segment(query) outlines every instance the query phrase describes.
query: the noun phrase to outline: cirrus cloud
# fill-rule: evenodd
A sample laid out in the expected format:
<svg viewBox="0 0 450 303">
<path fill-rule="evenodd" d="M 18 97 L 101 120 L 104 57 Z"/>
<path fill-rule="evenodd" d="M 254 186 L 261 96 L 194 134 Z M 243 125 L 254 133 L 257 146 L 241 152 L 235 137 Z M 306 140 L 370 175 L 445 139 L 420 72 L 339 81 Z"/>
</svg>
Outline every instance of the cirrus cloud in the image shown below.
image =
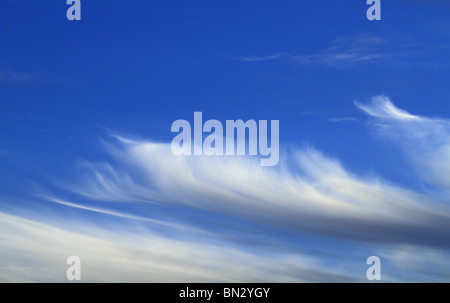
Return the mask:
<svg viewBox="0 0 450 303">
<path fill-rule="evenodd" d="M 58 207 L 58 213 L 75 214 L 56 224 L 46 217 L 30 220 L 0 213 L 1 228 L 0 247 L 4 256 L 0 269 L 10 280 L 41 281 L 64 279 L 64 271 L 57 261 L 78 253 L 86 266 L 86 279 L 90 281 L 155 281 L 202 282 L 221 281 L 274 282 L 307 281 L 320 282 L 365 281 L 365 271 L 360 269 L 368 256 L 376 254 L 382 257 L 387 273 L 383 275 L 385 281 L 448 281 L 448 259 L 450 216 L 448 200 L 449 188 L 447 179 L 450 160 L 447 120 L 414 115 L 396 107 L 386 96 L 376 96 L 368 103 L 355 102 L 356 106 L 371 117 L 369 122 L 378 133 L 399 142 L 417 170 L 417 178 L 425 178 L 435 190 L 419 190 L 404 187 L 372 174 L 354 174 L 337 160 L 313 148 L 286 150 L 277 167 L 261 167 L 256 159 L 249 157 L 219 157 L 174 156 L 170 151 L 170 144 L 131 139 L 125 136 L 114 135 L 113 140 L 104 144 L 105 160 L 101 162 L 79 161 L 77 177 L 60 180 L 54 190 L 38 192 L 39 206 Z M 38 264 L 45 277 L 27 273 L 30 264 Z M 432 260 L 418 258 L 414 255 L 425 250 Z M 430 273 L 429 268 L 440 269 Z M 114 232 L 108 229 L 116 225 Z"/>
</svg>

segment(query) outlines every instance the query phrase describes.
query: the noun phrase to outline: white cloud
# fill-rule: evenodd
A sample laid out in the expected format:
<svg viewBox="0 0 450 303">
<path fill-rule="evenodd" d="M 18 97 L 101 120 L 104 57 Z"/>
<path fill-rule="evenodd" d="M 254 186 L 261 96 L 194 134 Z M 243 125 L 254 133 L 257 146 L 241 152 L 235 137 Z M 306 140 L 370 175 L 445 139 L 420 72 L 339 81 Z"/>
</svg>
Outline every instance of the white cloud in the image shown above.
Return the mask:
<svg viewBox="0 0 450 303">
<path fill-rule="evenodd" d="M 450 120 L 439 118 L 431 118 L 411 114 L 404 110 L 397 108 L 387 96 L 376 96 L 367 104 L 355 103 L 360 109 L 376 119 L 375 124 L 377 132 L 386 137 L 390 138 L 398 145 L 402 147 L 405 153 L 413 162 L 418 172 L 418 176 L 428 181 L 431 186 L 435 186 L 439 190 L 449 194 L 450 190 L 450 148 Z"/>
<path fill-rule="evenodd" d="M 381 247 L 375 249 L 376 254 L 383 260 L 388 260 L 396 267 L 401 269 L 401 271 L 388 271 L 384 273 L 384 279 L 395 281 L 412 282 L 435 282 L 450 281 L 450 266 L 448 261 L 450 256 L 448 249 L 437 249 L 428 247 L 411 245 L 398 245 L 394 244 Z"/>
<path fill-rule="evenodd" d="M 339 65 L 349 65 L 358 63 L 369 62 L 374 62 L 377 60 L 382 59 L 387 57 L 387 55 L 378 52 L 370 49 L 362 48 L 353 48 L 341 50 L 327 50 L 316 54 L 308 55 L 297 55 L 292 58 L 297 62 L 304 65 L 317 64 L 334 66 Z"/>
<path fill-rule="evenodd" d="M 405 46 L 401 45 L 391 45 L 385 39 L 375 36 L 361 35 L 353 38 L 346 37 L 334 40 L 330 47 L 308 54 L 294 54 L 286 52 L 279 52 L 272 55 L 264 56 L 233 57 L 234 61 L 249 62 L 256 62 L 281 59 L 289 60 L 302 65 L 323 65 L 337 67 L 344 67 L 364 63 L 385 63 L 392 64 L 392 63 L 405 65 L 407 63 L 401 61 L 402 58 L 409 57 L 415 54 L 410 51 L 407 51 Z"/>
<path fill-rule="evenodd" d="M 424 118 L 410 114 L 407 112 L 394 106 L 388 97 L 382 95 L 380 96 L 373 97 L 370 104 L 362 104 L 356 101 L 355 100 L 355 105 L 370 115 L 378 118 L 398 120 L 409 121 L 413 120 L 418 121 Z"/>
<path fill-rule="evenodd" d="M 246 220 L 254 220 L 263 224 L 299 231 L 316 233 L 345 238 L 362 238 L 373 241 L 411 241 L 415 243 L 428 243 L 426 236 L 415 237 L 414 233 L 425 224 L 429 229 L 428 233 L 446 233 L 450 220 L 448 205 L 443 204 L 438 198 L 394 185 L 375 176 L 356 176 L 347 171 L 337 160 L 328 158 L 313 149 L 301 150 L 285 155 L 284 162 L 273 168 L 260 167 L 255 159 L 244 157 L 215 157 L 175 156 L 171 153 L 169 144 L 165 144 L 119 138 L 120 145 L 115 146 L 109 145 L 109 151 L 120 163 L 115 169 L 110 165 L 91 163 L 87 165 L 88 172 L 78 183 L 65 187 L 77 195 L 96 201 L 113 201 L 125 203 L 143 203 L 163 205 L 177 205 L 224 215 L 229 215 Z M 374 230 L 376 225 L 383 225 L 382 229 Z"/>
<path fill-rule="evenodd" d="M 41 193 L 41 198 L 59 207 L 111 218 L 121 227 L 110 233 L 102 221 L 84 228 L 76 225 L 89 222 L 88 216 L 81 216 L 54 227 L 47 218 L 37 220 L 43 224 L 0 213 L 0 250 L 3 255 L 0 267 L 2 280 L 17 281 L 58 281 L 65 279 L 65 257 L 78 254 L 86 265 L 84 276 L 87 281 L 188 281 L 192 282 L 235 281 L 345 281 L 365 279 L 365 272 L 358 272 L 365 259 L 375 251 L 394 268 L 384 281 L 423 280 L 449 281 L 442 270 L 428 271 L 429 262 L 414 262 L 414 257 L 402 257 L 402 249 L 411 248 L 416 252 L 423 248 L 434 259 L 433 268 L 445 268 L 445 252 L 450 246 L 450 206 L 448 202 L 449 145 L 447 120 L 416 116 L 396 107 L 387 97 L 377 96 L 368 104 L 354 103 L 373 118 L 379 134 L 394 137 L 417 164 L 418 178 L 427 173 L 427 179 L 437 190 L 420 192 L 397 185 L 370 174 L 354 175 L 338 161 L 312 148 L 287 151 L 277 167 L 261 167 L 256 158 L 215 156 L 173 156 L 169 144 L 115 137 L 115 142 L 104 146 L 113 159 L 107 162 L 79 162 L 80 178 L 60 181 L 58 194 Z M 133 207 L 146 210 L 137 216 Z M 323 246 L 330 247 L 324 253 Z M 287 233 L 289 240 L 283 240 Z"/>
<path fill-rule="evenodd" d="M 317 281 L 345 281 L 354 279 L 332 268 L 325 271 L 319 261 L 314 258 L 286 253 L 274 253 L 263 256 L 247 253 L 225 246 L 184 241 L 157 236 L 149 232 L 140 234 L 120 233 L 109 233 L 104 230 L 91 229 L 91 234 L 102 234 L 103 238 L 84 235 L 55 228 L 47 225 L 0 213 L 0 249 L 2 256 L 0 260 L 0 282 L 66 282 L 66 271 L 69 266 L 65 264 L 67 257 L 75 255 L 81 259 L 81 278 L 84 282 L 218 282 Z M 77 230 L 75 225 L 71 230 Z"/>
<path fill-rule="evenodd" d="M 351 117 L 333 117 L 328 120 L 331 122 L 354 122 L 359 121 L 355 118 Z"/>
</svg>

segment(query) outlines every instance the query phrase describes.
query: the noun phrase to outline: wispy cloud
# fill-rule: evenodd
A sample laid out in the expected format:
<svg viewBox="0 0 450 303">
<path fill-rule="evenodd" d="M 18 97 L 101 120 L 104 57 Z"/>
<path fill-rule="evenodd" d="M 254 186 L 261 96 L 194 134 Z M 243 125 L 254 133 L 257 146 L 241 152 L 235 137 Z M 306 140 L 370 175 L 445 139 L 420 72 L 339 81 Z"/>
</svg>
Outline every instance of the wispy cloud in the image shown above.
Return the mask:
<svg viewBox="0 0 450 303">
<path fill-rule="evenodd" d="M 327 48 L 311 54 L 293 54 L 286 52 L 279 52 L 273 55 L 261 56 L 233 57 L 234 60 L 244 62 L 256 62 L 280 59 L 288 60 L 303 65 L 324 65 L 336 67 L 344 67 L 364 63 L 400 63 L 402 59 L 413 56 L 413 53 L 400 45 L 396 46 L 392 45 L 386 40 L 380 37 L 374 36 L 362 35 L 355 38 L 342 38 L 335 40 L 331 46 Z"/>
<path fill-rule="evenodd" d="M 404 110 L 397 108 L 387 96 L 378 96 L 373 98 L 369 104 L 362 104 L 356 101 L 355 104 L 366 113 L 375 119 L 374 126 L 377 132 L 384 136 L 392 139 L 404 149 L 405 153 L 413 162 L 418 171 L 418 176 L 427 180 L 431 186 L 436 186 L 441 190 L 445 190 L 446 195 L 450 193 L 450 158 L 450 120 L 441 118 L 432 118 L 411 114 Z"/>
<path fill-rule="evenodd" d="M 354 122 L 359 121 L 355 118 L 351 117 L 333 117 L 328 120 L 331 122 Z"/>
<path fill-rule="evenodd" d="M 390 119 L 396 121 L 420 121 L 421 117 L 410 114 L 404 110 L 400 109 L 393 105 L 393 103 L 387 97 L 383 96 L 377 96 L 372 99 L 370 104 L 362 104 L 355 100 L 355 105 L 370 115 L 382 119 Z"/>
<path fill-rule="evenodd" d="M 0 70 L 0 83 L 10 83 L 15 84 L 28 83 L 34 80 L 35 78 L 32 74 L 24 72 L 20 72 L 11 70 Z"/>
<path fill-rule="evenodd" d="M 429 191 L 406 188 L 369 173 L 364 175 L 352 173 L 337 160 L 313 148 L 286 150 L 282 162 L 276 167 L 261 167 L 256 159 L 245 157 L 185 157 L 172 155 L 169 144 L 116 136 L 105 148 L 111 160 L 107 162 L 79 162 L 79 177 L 60 181 L 53 194 L 41 192 L 38 198 L 43 205 L 50 204 L 67 210 L 62 213 L 85 212 L 94 216 L 105 216 L 121 228 L 109 231 L 103 220 L 96 219 L 94 225 L 85 214 L 59 223 L 56 229 L 47 218 L 36 219 L 39 223 L 0 213 L 0 249 L 6 257 L 0 260 L 3 280 L 60 280 L 64 272 L 64 257 L 77 254 L 83 259 L 85 278 L 90 281 L 355 281 L 365 281 L 365 272 L 360 270 L 368 256 L 375 254 L 383 258 L 389 273 L 383 276 L 385 281 L 450 281 L 448 261 L 450 242 L 450 206 L 447 198 L 450 192 L 448 180 L 450 159 L 448 120 L 418 116 L 396 107 L 386 96 L 376 96 L 368 103 L 355 102 L 356 106 L 373 118 L 369 122 L 380 135 L 392 137 L 394 143 L 404 146 L 418 172 L 416 178 L 425 177 L 435 189 Z M 426 260 L 415 255 L 422 250 L 434 259 Z M 31 264 L 36 265 L 40 272 L 27 272 Z M 89 225 L 87 230 L 78 226 Z"/>
<path fill-rule="evenodd" d="M 147 233 L 136 235 L 112 233 L 104 230 L 100 231 L 106 239 L 83 235 L 66 231 L 31 221 L 0 213 L 0 245 L 2 252 L 0 282 L 31 282 L 35 281 L 48 282 L 64 281 L 67 268 L 64 261 L 68 256 L 77 255 L 82 261 L 82 280 L 86 282 L 143 282 L 185 282 L 214 281 L 218 282 L 237 281 L 267 281 L 274 277 L 291 281 L 298 280 L 302 276 L 315 277 L 319 280 L 334 277 L 331 273 L 323 272 L 315 261 L 306 257 L 285 254 L 280 262 L 272 262 L 280 256 L 275 253 L 270 256 L 259 256 L 234 249 L 216 245 L 170 239 Z"/>
<path fill-rule="evenodd" d="M 171 154 L 170 145 L 143 141 L 134 141 L 118 137 L 122 145 L 109 151 L 119 159 L 127 159 L 127 171 L 120 171 L 108 166 L 91 164 L 92 174 L 85 177 L 81 182 L 68 188 L 78 195 L 100 201 L 115 201 L 127 203 L 134 201 L 184 206 L 232 216 L 297 231 L 317 231 L 334 236 L 346 238 L 362 238 L 387 241 L 410 241 L 427 244 L 427 237 L 415 237 L 418 221 L 422 224 L 431 224 L 432 232 L 443 233 L 448 224 L 445 223 L 450 217 L 443 212 L 438 200 L 424 196 L 413 191 L 394 186 L 375 177 L 363 176 L 356 176 L 347 171 L 337 160 L 328 158 L 314 149 L 297 151 L 284 160 L 279 169 L 269 170 L 258 166 L 257 162 L 246 158 L 238 159 L 230 157 L 177 157 Z M 383 222 L 383 229 L 379 233 L 371 231 L 372 227 Z M 423 207 L 423 200 L 428 200 L 429 207 Z M 358 226 L 359 231 L 355 231 L 354 226 Z M 444 241 L 441 245 L 450 245 Z"/>
<path fill-rule="evenodd" d="M 340 65 L 349 65 L 359 63 L 369 62 L 370 63 L 394 56 L 394 55 L 383 50 L 387 43 L 387 41 L 380 37 L 364 35 L 353 39 L 345 38 L 338 39 L 331 47 L 313 54 L 293 56 L 293 60 L 301 64 L 320 64 L 333 66 Z"/>
<path fill-rule="evenodd" d="M 278 59 L 284 57 L 288 58 L 291 57 L 289 54 L 280 52 L 273 55 L 265 56 L 257 56 L 239 57 L 235 57 L 231 58 L 235 61 L 246 62 L 255 62 L 268 61 Z"/>
</svg>

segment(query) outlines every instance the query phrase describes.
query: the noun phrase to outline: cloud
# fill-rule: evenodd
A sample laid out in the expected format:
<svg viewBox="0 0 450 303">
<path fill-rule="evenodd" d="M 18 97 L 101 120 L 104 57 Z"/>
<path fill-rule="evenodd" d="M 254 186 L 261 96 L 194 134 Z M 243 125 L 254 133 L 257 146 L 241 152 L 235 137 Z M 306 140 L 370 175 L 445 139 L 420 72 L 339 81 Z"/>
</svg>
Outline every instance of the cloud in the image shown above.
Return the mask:
<svg viewBox="0 0 450 303">
<path fill-rule="evenodd" d="M 327 48 L 311 54 L 291 54 L 287 52 L 279 52 L 272 55 L 262 56 L 233 57 L 234 61 L 247 62 L 256 62 L 281 59 L 288 60 L 297 64 L 306 65 L 324 65 L 334 67 L 346 67 L 366 63 L 372 64 L 382 62 L 392 64 L 407 64 L 400 59 L 410 57 L 415 54 L 402 45 L 390 45 L 387 40 L 380 37 L 365 35 L 361 35 L 353 38 L 342 38 L 335 40 L 331 46 Z"/>
<path fill-rule="evenodd" d="M 274 253 L 263 256 L 244 252 L 225 246 L 177 240 L 158 236 L 149 232 L 137 234 L 114 233 L 103 230 L 90 229 L 92 234 L 102 234 L 103 238 L 85 235 L 71 231 L 67 231 L 0 212 L 0 247 L 2 254 L 0 261 L 0 282 L 57 282 L 66 281 L 65 275 L 68 267 L 65 263 L 68 256 L 77 255 L 81 260 L 81 277 L 83 282 L 237 282 L 249 281 L 262 282 L 277 280 L 289 282 L 298 281 L 352 281 L 352 279 L 335 270 L 324 271 L 317 260 L 304 256 L 285 253 Z M 77 230 L 76 226 L 72 226 L 71 230 Z"/>
<path fill-rule="evenodd" d="M 438 250 L 427 247 L 410 245 L 397 245 L 389 245 L 375 250 L 381 259 L 390 260 L 394 266 L 401 268 L 405 274 L 400 274 L 394 271 L 390 271 L 387 278 L 395 281 L 402 280 L 405 282 L 435 282 L 450 281 L 450 267 L 447 260 L 450 256 L 448 250 Z"/>
<path fill-rule="evenodd" d="M 417 169 L 419 177 L 424 179 L 437 190 L 446 194 L 450 193 L 450 158 L 450 120 L 446 119 L 425 117 L 411 114 L 404 110 L 397 108 L 387 96 L 376 96 L 367 104 L 362 104 L 356 101 L 356 106 L 375 119 L 374 127 L 379 134 L 392 140 L 402 148 L 409 159 L 413 161 L 414 167 Z"/>
<path fill-rule="evenodd" d="M 10 70 L 1 70 L 0 73 L 0 83 L 8 83 L 19 84 L 32 82 L 35 78 L 32 74 L 23 72 L 19 72 Z"/>
<path fill-rule="evenodd" d="M 304 64 L 320 64 L 334 66 L 344 66 L 360 63 L 373 63 L 394 56 L 394 54 L 388 52 L 388 43 L 385 39 L 376 36 L 360 35 L 360 36 L 352 38 L 345 37 L 335 40 L 332 46 L 326 49 L 313 54 L 305 55 L 298 55 L 293 58 L 297 63 Z"/>
<path fill-rule="evenodd" d="M 273 55 L 265 56 L 259 56 L 239 57 L 235 57 L 231 58 L 235 61 L 244 62 L 255 62 L 268 61 L 278 59 L 284 57 L 290 57 L 290 55 L 285 53 L 280 52 Z"/>
<path fill-rule="evenodd" d="M 357 120 L 356 118 L 350 117 L 333 117 L 328 120 L 331 122 L 356 122 Z"/>
<path fill-rule="evenodd" d="M 119 161 L 127 159 L 121 167 L 126 167 L 126 171 L 121 171 L 102 164 L 90 164 L 91 173 L 87 175 L 77 184 L 66 188 L 78 195 L 98 201 L 136 202 L 154 204 L 179 205 L 242 218 L 293 230 L 313 232 L 339 237 L 372 239 L 374 241 L 409 241 L 427 243 L 426 234 L 431 233 L 446 233 L 445 229 L 450 226 L 447 222 L 449 215 L 442 212 L 444 206 L 435 198 L 426 196 L 391 184 L 373 176 L 356 176 L 347 171 L 337 160 L 328 158 L 314 149 L 299 150 L 285 158 L 280 167 L 272 170 L 258 166 L 257 162 L 247 158 L 225 157 L 176 157 L 170 151 L 170 145 L 145 141 L 134 141 L 118 137 L 120 145 L 111 148 L 110 152 Z M 417 236 L 417 223 L 429 225 L 430 230 L 420 237 Z M 373 226 L 380 225 L 384 226 L 378 232 L 372 230 Z M 423 204 L 424 199 L 428 204 L 427 208 Z M 441 245 L 450 245 L 446 240 Z"/>
<path fill-rule="evenodd" d="M 299 55 L 293 56 L 293 60 L 298 63 L 304 65 L 317 65 L 340 66 L 344 65 L 346 66 L 355 64 L 360 63 L 373 63 L 382 59 L 386 59 L 389 55 L 385 54 L 369 48 L 359 47 L 354 47 L 352 48 L 337 50 L 333 48 L 322 51 L 315 54 L 307 55 Z"/>
<path fill-rule="evenodd" d="M 370 115 L 377 118 L 383 119 L 387 119 L 403 121 L 418 121 L 422 119 L 418 116 L 412 115 L 405 111 L 394 106 L 391 101 L 387 97 L 383 96 L 377 96 L 372 98 L 371 104 L 366 105 L 362 104 L 355 100 L 355 105 Z"/>
<path fill-rule="evenodd" d="M 39 211 L 50 207 L 53 215 L 31 216 L 33 220 L 0 213 L 0 250 L 5 257 L 0 261 L 1 278 L 10 281 L 60 281 L 65 279 L 65 257 L 78 254 L 86 268 L 83 272 L 87 281 L 134 281 L 211 282 L 217 281 L 276 282 L 305 281 L 320 282 L 365 281 L 364 265 L 368 256 L 377 255 L 383 259 L 384 281 L 448 281 L 448 249 L 450 245 L 450 210 L 448 202 L 449 145 L 447 120 L 414 115 L 397 107 L 386 96 L 376 96 L 368 103 L 355 102 L 356 106 L 371 117 L 369 122 L 380 135 L 392 138 L 394 143 L 402 146 L 417 170 L 417 179 L 425 177 L 434 190 L 417 190 L 400 186 L 373 174 L 354 174 L 338 161 L 311 147 L 285 150 L 279 166 L 262 168 L 253 157 L 198 156 L 176 156 L 171 153 L 170 144 L 115 135 L 104 146 L 106 159 L 101 162 L 81 161 L 77 163 L 77 171 L 65 180 L 61 179 L 51 191 L 38 191 Z M 426 251 L 427 260 L 417 256 L 420 251 Z"/>
</svg>

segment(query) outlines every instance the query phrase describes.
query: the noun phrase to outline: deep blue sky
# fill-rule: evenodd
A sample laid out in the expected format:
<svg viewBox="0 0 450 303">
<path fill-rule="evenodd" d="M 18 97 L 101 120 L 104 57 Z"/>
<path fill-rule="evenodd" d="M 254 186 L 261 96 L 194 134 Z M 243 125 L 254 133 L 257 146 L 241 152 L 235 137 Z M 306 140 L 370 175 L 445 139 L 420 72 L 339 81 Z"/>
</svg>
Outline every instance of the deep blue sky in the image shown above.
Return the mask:
<svg viewBox="0 0 450 303">
<path fill-rule="evenodd" d="M 108 138 L 110 132 L 162 142 L 170 142 L 173 136 L 169 128 L 175 119 L 193 120 L 193 111 L 202 111 L 205 119 L 231 119 L 280 120 L 280 149 L 299 148 L 310 145 L 330 156 L 339 159 L 346 168 L 358 174 L 373 174 L 405 187 L 422 191 L 422 181 L 411 177 L 412 168 L 408 166 L 400 148 L 372 135 L 373 129 L 367 122 L 367 116 L 355 106 L 354 101 L 367 102 L 375 95 L 388 95 L 396 106 L 414 114 L 431 117 L 450 117 L 450 18 L 450 5 L 445 1 L 382 1 L 382 20 L 370 22 L 366 18 L 366 1 L 154 1 L 82 0 L 82 20 L 69 22 L 66 18 L 67 6 L 63 0 L 29 1 L 2 0 L 0 8 L 0 196 L 14 199 L 17 204 L 30 198 L 30 183 L 51 188 L 53 179 L 70 178 L 79 159 L 107 161 L 99 140 Z M 2 208 L 7 210 L 12 206 L 3 201 Z"/>
<path fill-rule="evenodd" d="M 179 118 L 193 120 L 193 111 L 203 111 L 205 118 L 228 119 L 281 119 L 281 140 L 285 143 L 301 144 L 305 142 L 345 159 L 349 157 L 358 164 L 376 163 L 382 169 L 390 169 L 389 157 L 372 152 L 376 143 L 351 144 L 365 139 L 365 130 L 354 123 L 328 123 L 327 119 L 335 116 L 356 117 L 358 113 L 353 104 L 354 99 L 364 100 L 375 94 L 385 94 L 393 98 L 397 105 L 414 113 L 435 116 L 448 116 L 450 110 L 445 101 L 449 99 L 448 76 L 450 30 L 448 20 L 449 6 L 442 1 L 433 4 L 423 1 L 384 1 L 382 9 L 382 22 L 369 22 L 364 15 L 368 6 L 362 1 L 327 1 L 231 1 L 224 2 L 198 1 L 82 1 L 82 21 L 69 22 L 66 18 L 64 1 L 3 1 L 0 14 L 1 32 L 0 66 L 3 73 L 17 73 L 20 79 L 2 79 L 0 92 L 2 121 L 2 149 L 13 155 L 2 166 L 2 171 L 15 174 L 22 169 L 46 169 L 65 164 L 75 156 L 87 156 L 94 152 L 92 147 L 105 128 L 164 141 L 171 140 L 170 123 Z M 281 53 L 295 55 L 313 55 L 340 43 L 343 51 L 362 37 L 376 37 L 385 40 L 377 50 L 387 57 L 379 62 L 344 63 L 333 66 L 318 64 L 302 65 L 287 58 L 257 62 L 239 62 L 232 58 L 258 56 L 263 57 Z M 8 182 L 2 174 L 2 184 Z M 318 115 L 301 115 L 312 112 Z"/>
</svg>

